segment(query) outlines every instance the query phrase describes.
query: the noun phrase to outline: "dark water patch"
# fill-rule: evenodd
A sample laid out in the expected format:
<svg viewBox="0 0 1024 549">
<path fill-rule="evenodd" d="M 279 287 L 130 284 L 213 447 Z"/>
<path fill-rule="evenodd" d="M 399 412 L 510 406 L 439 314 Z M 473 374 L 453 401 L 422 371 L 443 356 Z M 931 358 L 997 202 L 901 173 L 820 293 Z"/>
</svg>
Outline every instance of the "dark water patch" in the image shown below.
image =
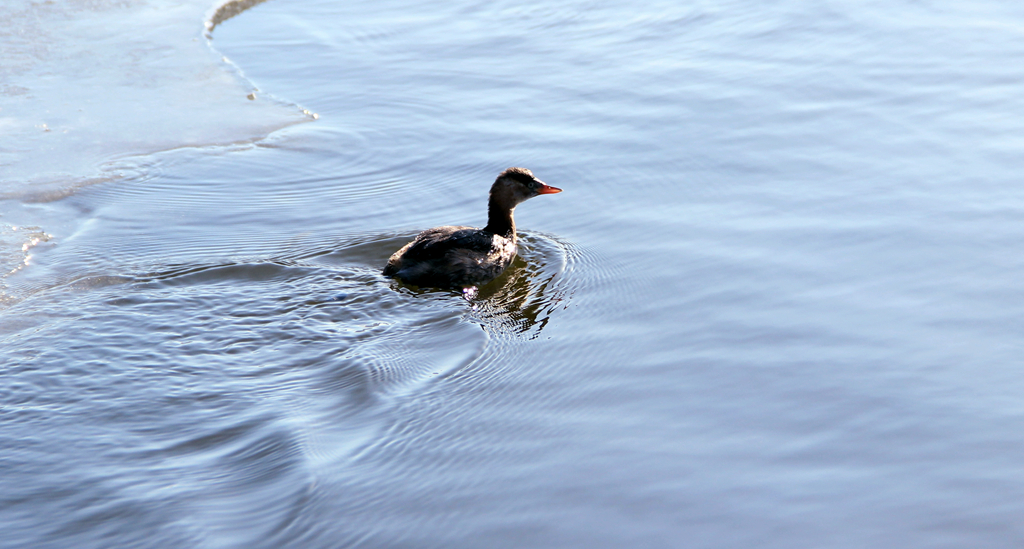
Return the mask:
<svg viewBox="0 0 1024 549">
<path fill-rule="evenodd" d="M 207 32 L 210 33 L 219 25 L 225 21 L 253 7 L 266 1 L 267 0 L 229 0 L 221 3 L 207 21 Z"/>
</svg>

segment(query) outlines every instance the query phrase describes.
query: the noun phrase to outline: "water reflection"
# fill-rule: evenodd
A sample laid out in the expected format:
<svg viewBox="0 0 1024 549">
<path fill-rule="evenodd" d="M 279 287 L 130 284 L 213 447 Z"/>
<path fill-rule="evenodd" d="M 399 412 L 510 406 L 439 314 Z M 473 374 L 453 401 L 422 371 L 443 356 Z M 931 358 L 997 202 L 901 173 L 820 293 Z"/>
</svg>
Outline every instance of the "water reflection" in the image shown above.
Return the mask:
<svg viewBox="0 0 1024 549">
<path fill-rule="evenodd" d="M 488 330 L 502 334 L 513 334 L 535 339 L 548 324 L 554 311 L 566 306 L 571 295 L 564 286 L 558 283 L 558 272 L 554 272 L 547 266 L 533 258 L 519 256 L 499 278 L 480 288 L 472 307 L 474 317 L 481 321 Z"/>
<path fill-rule="evenodd" d="M 565 277 L 571 257 L 566 251 L 572 246 L 549 236 L 536 234 L 521 234 L 519 253 L 510 266 L 496 279 L 469 292 L 464 293 L 457 290 L 439 290 L 408 286 L 395 279 L 390 286 L 396 290 L 408 292 L 412 295 L 436 296 L 442 294 L 464 297 L 470 306 L 469 316 L 493 335 L 536 338 L 548 324 L 554 311 L 565 308 L 572 295 L 572 281 Z"/>
</svg>

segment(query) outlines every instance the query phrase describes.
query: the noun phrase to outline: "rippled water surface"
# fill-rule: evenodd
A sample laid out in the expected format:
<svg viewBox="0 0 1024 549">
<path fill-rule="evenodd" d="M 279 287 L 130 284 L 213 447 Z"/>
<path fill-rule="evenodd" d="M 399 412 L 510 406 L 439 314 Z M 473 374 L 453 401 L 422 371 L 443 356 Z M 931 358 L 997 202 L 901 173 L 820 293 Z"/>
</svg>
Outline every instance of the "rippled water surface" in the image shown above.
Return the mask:
<svg viewBox="0 0 1024 549">
<path fill-rule="evenodd" d="M 204 22 L 214 17 L 204 1 L 26 3 L 8 11 L 1 52 L 16 60 L 0 73 L 0 236 L 0 547 L 438 547 L 1020 547 L 1024 542 L 1024 253 L 1024 62 L 1024 8 L 998 2 L 601 2 L 535 3 L 269 0 L 217 25 L 205 54 Z M 403 286 L 379 274 L 388 256 L 424 228 L 445 224 L 484 225 L 487 188 L 502 168 L 523 165 L 563 191 L 519 206 L 520 256 L 504 275 L 472 296 Z M 80 102 L 64 90 L 82 80 Z"/>
</svg>

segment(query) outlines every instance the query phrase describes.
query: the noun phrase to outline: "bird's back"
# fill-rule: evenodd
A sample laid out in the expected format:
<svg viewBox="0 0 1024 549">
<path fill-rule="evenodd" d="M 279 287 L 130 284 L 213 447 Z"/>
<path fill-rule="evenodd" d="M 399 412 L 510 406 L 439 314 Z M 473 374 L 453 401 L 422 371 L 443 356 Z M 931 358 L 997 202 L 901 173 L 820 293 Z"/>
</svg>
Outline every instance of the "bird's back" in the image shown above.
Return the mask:
<svg viewBox="0 0 1024 549">
<path fill-rule="evenodd" d="M 470 286 L 484 283 L 496 277 L 510 264 L 516 253 L 516 243 L 514 238 L 510 239 L 481 229 L 461 226 L 442 226 L 423 231 L 411 242 L 391 256 L 382 274 L 397 277 L 406 283 L 421 286 L 450 287 Z"/>
</svg>

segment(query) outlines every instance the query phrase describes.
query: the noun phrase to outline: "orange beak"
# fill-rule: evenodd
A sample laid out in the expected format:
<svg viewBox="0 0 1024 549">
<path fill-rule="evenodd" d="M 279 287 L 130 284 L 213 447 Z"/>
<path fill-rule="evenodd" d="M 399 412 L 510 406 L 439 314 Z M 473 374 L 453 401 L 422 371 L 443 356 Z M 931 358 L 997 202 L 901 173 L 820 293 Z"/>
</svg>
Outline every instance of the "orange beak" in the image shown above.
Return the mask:
<svg viewBox="0 0 1024 549">
<path fill-rule="evenodd" d="M 538 194 L 553 194 L 557 193 L 562 192 L 562 189 L 541 183 L 538 190 Z"/>
</svg>

